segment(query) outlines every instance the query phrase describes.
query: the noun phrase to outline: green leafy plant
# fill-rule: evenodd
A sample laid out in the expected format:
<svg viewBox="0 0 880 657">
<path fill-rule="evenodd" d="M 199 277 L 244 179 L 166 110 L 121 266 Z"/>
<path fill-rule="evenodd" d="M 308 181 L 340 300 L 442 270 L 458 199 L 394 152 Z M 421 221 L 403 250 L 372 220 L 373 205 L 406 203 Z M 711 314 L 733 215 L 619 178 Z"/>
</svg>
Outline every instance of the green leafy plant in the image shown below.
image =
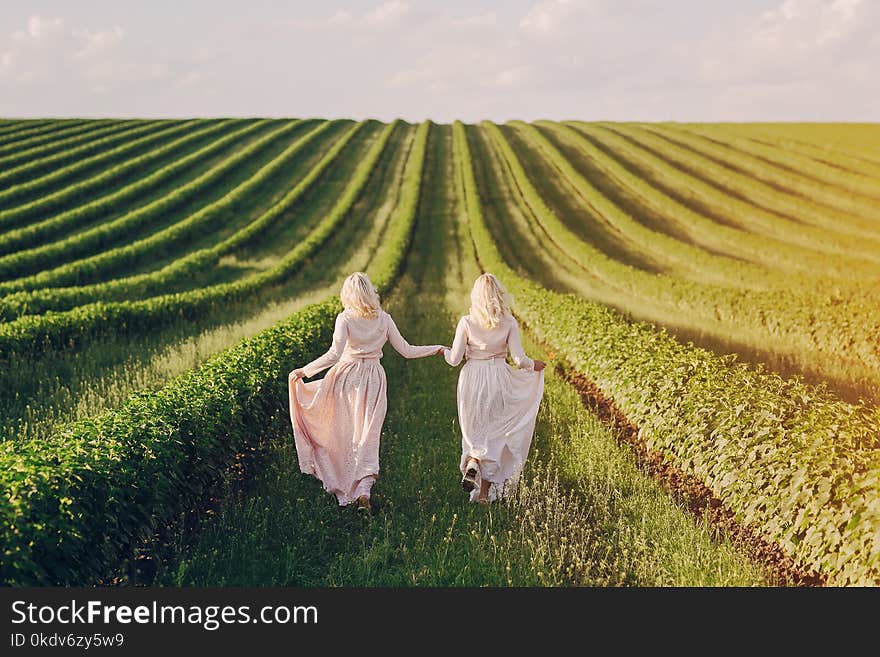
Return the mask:
<svg viewBox="0 0 880 657">
<path fill-rule="evenodd" d="M 520 276 L 504 261 L 485 222 L 464 126 L 454 125 L 456 167 L 460 172 L 460 191 L 468 216 L 472 239 L 483 268 L 500 276 L 515 295 L 515 310 L 530 330 L 576 370 L 594 381 L 638 427 L 649 446 L 664 453 L 683 469 L 698 476 L 747 524 L 774 541 L 797 560 L 841 584 L 880 584 L 880 489 L 880 413 L 876 408 L 842 403 L 825 390 L 757 370 L 688 344 L 682 344 L 652 325 L 631 321 L 612 309 L 571 294 L 554 293 Z"/>
<path fill-rule="evenodd" d="M 296 313 L 291 318 L 213 358 L 202 367 L 177 378 L 155 393 L 137 394 L 119 408 L 63 428 L 49 440 L 3 443 L 0 447 L 0 534 L 4 548 L 0 573 L 6 585 L 86 583 L 105 574 L 157 527 L 195 503 L 237 452 L 256 441 L 254 426 L 268 426 L 284 408 L 290 363 L 306 362 L 326 350 L 340 305 L 334 297 Z M 369 271 L 380 290 L 388 289 L 397 275 L 413 229 L 430 123 L 424 123 L 417 130 L 403 187 L 396 230 L 388 236 L 391 246 Z M 335 222 L 349 209 L 364 185 L 350 185 L 334 209 Z M 363 162 L 377 158 L 385 144 L 380 137 Z M 373 166 L 369 164 L 357 170 L 356 178 L 365 180 Z M 336 223 L 324 223 L 323 232 L 331 232 Z M 393 128 L 393 124 L 382 131 L 385 139 Z M 313 236 L 316 245 L 322 237 Z"/>
</svg>

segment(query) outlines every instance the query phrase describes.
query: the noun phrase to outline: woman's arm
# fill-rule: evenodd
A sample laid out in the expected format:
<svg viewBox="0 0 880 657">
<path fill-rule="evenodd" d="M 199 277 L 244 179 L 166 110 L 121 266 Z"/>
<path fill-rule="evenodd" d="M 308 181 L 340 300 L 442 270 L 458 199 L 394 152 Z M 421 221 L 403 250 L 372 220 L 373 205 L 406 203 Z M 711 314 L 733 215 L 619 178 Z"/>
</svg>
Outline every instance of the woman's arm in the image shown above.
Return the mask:
<svg viewBox="0 0 880 657">
<path fill-rule="evenodd" d="M 327 352 L 302 368 L 301 369 L 305 377 L 312 377 L 338 362 L 342 354 L 347 342 L 347 328 L 342 312 L 336 318 L 331 348 Z"/>
<path fill-rule="evenodd" d="M 512 323 L 508 339 L 508 346 L 512 359 L 519 369 L 535 369 L 535 362 L 526 355 L 522 346 L 520 333 L 518 324 L 515 318 L 511 317 Z"/>
<path fill-rule="evenodd" d="M 399 331 L 393 319 L 388 314 L 388 330 L 387 337 L 393 348 L 402 356 L 409 359 L 420 358 L 430 356 L 439 353 L 443 349 L 443 345 L 432 345 L 422 346 L 410 345 L 403 337 Z"/>
<path fill-rule="evenodd" d="M 451 349 L 444 350 L 444 356 L 447 363 L 454 367 L 458 365 L 464 357 L 467 344 L 467 331 L 465 318 L 463 316 L 459 321 Z"/>
</svg>

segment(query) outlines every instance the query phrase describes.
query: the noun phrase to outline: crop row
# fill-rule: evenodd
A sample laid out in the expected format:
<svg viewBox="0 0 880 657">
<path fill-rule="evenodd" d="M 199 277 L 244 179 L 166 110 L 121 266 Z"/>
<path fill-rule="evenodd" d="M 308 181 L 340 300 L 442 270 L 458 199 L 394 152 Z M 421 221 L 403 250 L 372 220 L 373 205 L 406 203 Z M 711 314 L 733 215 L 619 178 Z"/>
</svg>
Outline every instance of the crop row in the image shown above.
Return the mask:
<svg viewBox="0 0 880 657">
<path fill-rule="evenodd" d="M 705 250 L 648 227 L 622 209 L 575 169 L 569 161 L 535 127 L 518 122 L 515 126 L 519 139 L 540 153 L 549 174 L 555 178 L 566 182 L 580 206 L 586 208 L 599 221 L 606 222 L 616 231 L 631 243 L 657 261 L 665 264 L 674 272 L 686 278 L 725 286 L 758 289 L 787 289 L 793 285 L 792 274 L 762 267 L 734 258 L 715 255 Z M 811 288 L 817 284 L 813 278 L 808 284 Z"/>
<path fill-rule="evenodd" d="M 611 128 L 578 122 L 571 125 L 589 137 L 606 143 L 626 157 L 635 159 L 640 166 L 664 176 L 683 193 L 698 200 L 731 223 L 750 232 L 844 259 L 856 258 L 862 261 L 880 262 L 880 250 L 854 236 L 836 234 L 768 210 L 757 195 L 749 193 L 750 179 L 739 175 L 712 161 L 660 138 L 652 132 L 640 131 L 618 124 Z M 733 180 L 734 175 L 738 175 L 739 181 Z"/>
<path fill-rule="evenodd" d="M 778 185 L 791 192 L 829 206 L 866 218 L 880 219 L 880 190 L 876 181 L 855 172 L 848 172 L 781 147 L 771 147 L 741 136 L 735 130 L 721 126 L 698 126 L 688 125 L 675 129 L 695 134 L 723 147 L 725 152 L 734 154 L 733 165 L 773 185 Z"/>
<path fill-rule="evenodd" d="M 180 293 L 162 295 L 145 300 L 87 304 L 66 312 L 24 316 L 12 322 L 0 324 L 0 357 L 7 358 L 33 356 L 48 347 L 58 348 L 114 330 L 133 332 L 148 331 L 166 322 L 168 317 L 182 317 L 190 321 L 209 314 L 214 308 L 247 298 L 293 275 L 302 265 L 332 234 L 362 191 L 392 132 L 397 127 L 395 123 L 386 126 L 359 164 L 350 181 L 330 212 L 316 225 L 306 238 L 270 269 L 237 281 Z M 282 213 L 299 194 L 295 188 L 275 204 L 273 211 Z"/>
<path fill-rule="evenodd" d="M 495 124 L 485 124 L 485 129 L 507 167 L 508 178 L 531 213 L 557 246 L 588 271 L 611 286 L 641 301 L 666 306 L 701 326 L 719 322 L 735 332 L 748 331 L 754 339 L 775 340 L 790 351 L 808 350 L 823 354 L 836 362 L 876 368 L 880 363 L 875 337 L 878 333 L 880 317 L 858 299 L 830 302 L 827 296 L 797 294 L 781 290 L 766 291 L 736 290 L 648 273 L 610 258 L 590 244 L 579 239 L 546 204 L 529 179 L 517 157 Z"/>
<path fill-rule="evenodd" d="M 769 129 L 765 126 L 757 125 L 744 132 L 749 138 L 760 143 L 777 148 L 782 148 L 791 153 L 801 155 L 809 158 L 813 161 L 839 169 L 851 174 L 876 180 L 880 178 L 880 163 L 853 156 L 832 147 L 814 144 L 781 134 L 778 129 Z M 869 196 L 876 197 L 877 192 L 875 186 L 875 191 Z"/>
<path fill-rule="evenodd" d="M 58 134 L 71 127 L 84 125 L 89 122 L 83 119 L 57 120 L 51 120 L 28 122 L 11 126 L 0 137 L 0 156 L 10 153 L 22 147 L 28 148 L 36 143 L 42 143 L 36 140 L 49 141 L 56 138 Z"/>
<path fill-rule="evenodd" d="M 340 305 L 333 298 L 302 310 L 280 324 L 215 357 L 204 366 L 175 379 L 156 392 L 136 395 L 118 409 L 64 428 L 48 440 L 3 445 L 0 455 L 0 529 L 4 546 L 0 574 L 5 584 L 85 584 L 105 575 L 158 527 L 197 504 L 236 454 L 260 440 L 253 427 L 273 427 L 284 415 L 287 382 L 286 373 L 295 364 L 309 361 L 326 349 Z M 382 292 L 389 288 L 401 266 L 410 239 L 421 180 L 409 174 L 402 211 L 411 213 L 396 223 L 401 228 L 388 238 L 395 241 L 370 272 Z M 422 124 L 417 133 L 412 170 L 421 175 L 429 124 Z"/>
<path fill-rule="evenodd" d="M 184 154 L 186 148 L 229 130 L 234 126 L 242 127 L 238 122 L 212 122 L 169 142 L 161 145 L 139 156 L 127 159 L 91 177 L 41 197 L 30 203 L 0 212 L 0 225 L 18 226 L 38 215 L 46 218 L 17 229 L 9 230 L 0 236 L 0 255 L 30 247 L 40 242 L 57 237 L 98 217 L 106 218 L 117 208 L 168 180 L 173 179 L 192 166 L 212 155 L 233 141 L 236 137 L 215 140 L 192 153 Z M 133 174 L 138 175 L 151 165 L 166 159 L 172 160 L 160 168 L 121 187 L 116 186 L 120 181 Z M 111 190 L 106 194 L 95 199 L 94 190 Z M 65 209 L 57 215 L 45 217 L 48 213 L 61 208 Z M 232 133 L 239 137 L 249 132 L 240 129 Z M 82 205 L 76 206 L 79 201 L 85 201 Z"/>
<path fill-rule="evenodd" d="M 688 180 L 672 167 L 664 166 L 660 160 L 611 133 L 607 133 L 607 148 L 612 149 L 610 155 L 585 138 L 583 134 L 564 124 L 540 121 L 538 128 L 553 140 L 588 161 L 590 166 L 612 181 L 618 193 L 637 200 L 644 213 L 661 218 L 674 226 L 696 244 L 718 253 L 728 253 L 734 257 L 757 263 L 768 269 L 793 273 L 793 283 L 805 280 L 804 275 L 814 279 L 826 276 L 851 281 L 856 270 L 865 278 L 880 278 L 879 264 L 833 256 L 750 232 L 733 226 L 708 216 L 672 195 L 670 190 L 683 193 L 690 190 Z M 721 192 L 707 186 L 704 190 L 706 203 L 714 201 L 713 208 L 729 202 Z M 636 166 L 637 174 L 630 168 Z"/>
<path fill-rule="evenodd" d="M 55 168 L 52 162 L 43 163 L 33 177 L 24 182 L 12 185 L 0 192 L 0 205 L 5 209 L 56 188 L 60 184 L 73 180 L 94 170 L 130 156 L 158 139 L 162 139 L 181 131 L 190 129 L 195 121 L 177 122 L 155 121 L 138 124 L 124 131 L 71 150 L 77 152 L 80 148 L 109 147 L 95 154 L 73 162 L 60 168 Z M 44 159 L 51 160 L 66 154 L 62 153 Z"/>
<path fill-rule="evenodd" d="M 174 282 L 182 280 L 214 266 L 222 257 L 245 244 L 277 223 L 285 211 L 300 199 L 324 173 L 365 123 L 357 123 L 335 142 L 319 161 L 296 185 L 284 198 L 286 202 L 274 205 L 260 216 L 225 239 L 213 246 L 197 250 L 175 260 L 159 270 L 83 286 L 48 288 L 13 293 L 0 299 L 0 319 L 8 321 L 26 314 L 41 314 L 50 310 L 59 311 L 68 310 L 76 306 L 99 301 L 112 301 L 138 298 L 160 293 Z M 301 150 L 322 132 L 327 122 L 295 143 L 288 156 Z"/>
<path fill-rule="evenodd" d="M 125 127 L 126 122 L 110 119 L 98 121 L 94 120 L 81 123 L 74 123 L 46 137 L 35 137 L 18 141 L 14 151 L 0 154 L 0 171 L 10 168 L 27 159 L 41 157 L 70 147 L 71 143 L 93 139 L 95 134 L 99 134 L 108 128 L 115 126 L 118 131 Z"/>
<path fill-rule="evenodd" d="M 89 255 L 106 245 L 117 243 L 163 217 L 173 208 L 178 207 L 204 193 L 207 187 L 214 184 L 275 142 L 301 127 L 298 121 L 284 123 L 173 191 L 114 219 L 68 237 L 33 249 L 13 254 L 0 259 L 0 271 L 5 279 L 28 272 L 43 270 L 39 273 L 0 283 L 0 294 L 46 286 L 77 285 L 95 280 L 148 259 L 156 250 L 207 227 L 219 212 L 244 199 L 244 194 L 284 165 L 286 151 L 277 156 L 246 181 L 184 219 L 147 237 L 104 252 Z M 88 256 L 48 269 L 60 260 L 68 261 L 81 256 Z"/>
<path fill-rule="evenodd" d="M 17 120 L 5 119 L 0 126 L 0 145 L 4 144 L 9 139 L 15 139 L 15 133 L 39 127 L 48 123 L 48 121 L 36 119 L 30 120 Z"/>
<path fill-rule="evenodd" d="M 77 130 L 73 136 L 69 136 L 41 145 L 23 150 L 0 158 L 0 186 L 10 186 L 40 175 L 44 172 L 61 166 L 99 151 L 102 147 L 100 143 L 104 138 L 123 133 L 137 125 L 147 125 L 147 121 L 124 122 L 120 121 L 97 121 L 92 125 L 86 126 L 87 131 Z"/>
<path fill-rule="evenodd" d="M 571 366 L 594 381 L 638 427 L 649 446 L 666 454 L 681 468 L 699 477 L 736 513 L 739 520 L 775 542 L 798 561 L 827 575 L 832 582 L 843 584 L 880 583 L 880 444 L 880 414 L 878 410 L 841 403 L 823 390 L 755 370 L 691 345 L 683 345 L 651 325 L 630 321 L 609 308 L 574 295 L 551 292 L 518 274 L 505 263 L 485 222 L 464 126 L 453 126 L 457 187 L 468 217 L 472 239 L 483 269 L 499 274 L 514 294 L 514 307 L 524 324 Z"/>
<path fill-rule="evenodd" d="M 3 443 L 0 447 L 0 489 L 0 529 L 4 550 L 0 558 L 0 575 L 6 585 L 84 584 L 106 575 L 159 526 L 198 504 L 236 454 L 260 440 L 255 427 L 271 427 L 282 404 L 282 378 L 292 362 L 307 362 L 324 350 L 332 332 L 334 305 L 327 302 L 302 310 L 286 322 L 217 356 L 203 367 L 175 379 L 156 392 L 135 395 L 117 409 L 63 428 L 50 438 L 37 441 Z"/>
<path fill-rule="evenodd" d="M 791 324 L 790 329 L 794 336 L 801 323 L 795 319 L 805 308 L 810 316 L 803 321 L 805 334 L 817 339 L 815 315 L 823 300 L 812 295 L 790 293 L 782 289 L 764 293 L 756 291 L 745 292 L 661 276 L 650 275 L 612 259 L 580 239 L 562 222 L 539 194 L 523 168 L 520 160 L 495 124 L 483 124 L 485 129 L 507 166 L 508 178 L 541 226 L 562 250 L 569 253 L 580 265 L 611 285 L 635 296 L 662 302 L 679 309 L 690 307 L 698 314 L 707 317 L 729 317 L 737 326 L 748 322 L 742 311 L 753 307 L 751 315 L 764 316 L 775 311 Z M 828 330 L 832 335 L 844 332 L 870 337 L 876 329 L 877 318 L 869 314 L 863 319 L 870 323 L 862 331 L 854 330 L 857 325 L 845 331 L 839 325 Z M 778 333 L 778 325 L 759 322 L 756 327 L 769 333 Z M 834 306 L 835 315 L 845 316 L 845 305 Z M 832 337 L 827 346 L 839 345 Z"/>
<path fill-rule="evenodd" d="M 880 165 L 880 128 L 876 123 L 864 124 L 802 123 L 788 124 L 778 123 L 768 123 L 742 124 L 743 130 L 773 131 L 776 135 L 819 147 L 847 157 L 858 162 L 868 162 Z"/>
<path fill-rule="evenodd" d="M 876 248 L 880 248 L 880 239 L 876 221 L 820 203 L 801 193 L 795 194 L 792 190 L 798 186 L 793 175 L 789 172 L 770 174 L 770 167 L 756 163 L 745 156 L 688 132 L 660 129 L 655 126 L 642 125 L 638 129 L 639 133 L 650 133 L 684 150 L 686 157 L 714 180 L 733 191 L 760 203 L 771 211 L 822 229 L 828 234 L 838 234 L 840 238 L 849 237 L 853 240 L 866 239 Z"/>
</svg>

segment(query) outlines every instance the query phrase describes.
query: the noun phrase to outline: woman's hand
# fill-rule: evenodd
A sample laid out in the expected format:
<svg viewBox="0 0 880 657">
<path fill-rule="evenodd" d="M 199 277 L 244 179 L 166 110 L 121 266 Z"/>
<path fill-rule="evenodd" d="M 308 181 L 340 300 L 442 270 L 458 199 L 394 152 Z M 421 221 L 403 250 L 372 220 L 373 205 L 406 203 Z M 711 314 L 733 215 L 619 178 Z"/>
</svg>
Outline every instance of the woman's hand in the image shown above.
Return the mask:
<svg viewBox="0 0 880 657">
<path fill-rule="evenodd" d="M 534 371 L 539 372 L 545 369 L 546 365 L 546 363 L 542 361 L 538 360 L 534 360 Z"/>
<path fill-rule="evenodd" d="M 439 346 L 436 352 L 435 351 L 436 355 L 443 355 L 445 351 L 449 349 L 450 348 L 440 345 L 442 346 Z"/>
<path fill-rule="evenodd" d="M 298 368 L 291 371 L 288 376 L 288 380 L 292 382 L 299 379 L 305 378 L 305 374 L 301 368 Z"/>
</svg>

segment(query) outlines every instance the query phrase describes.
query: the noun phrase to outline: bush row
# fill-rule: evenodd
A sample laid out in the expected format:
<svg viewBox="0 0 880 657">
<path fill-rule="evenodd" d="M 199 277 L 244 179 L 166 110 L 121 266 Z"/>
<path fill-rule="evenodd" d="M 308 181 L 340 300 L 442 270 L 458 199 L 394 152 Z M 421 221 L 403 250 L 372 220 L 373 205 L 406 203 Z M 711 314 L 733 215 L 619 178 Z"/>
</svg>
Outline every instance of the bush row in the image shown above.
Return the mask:
<svg viewBox="0 0 880 657">
<path fill-rule="evenodd" d="M 118 243 L 127 237 L 162 219 L 171 210 L 205 193 L 206 189 L 277 141 L 285 138 L 300 125 L 300 121 L 285 123 L 250 143 L 211 168 L 167 194 L 116 218 L 65 238 L 36 248 L 0 257 L 0 278 L 22 277 L 0 283 L 0 294 L 46 286 L 76 285 L 93 281 L 146 261 L 155 255 L 158 250 L 208 227 L 212 220 L 244 198 L 244 192 L 261 183 L 283 165 L 287 150 L 262 167 L 254 176 L 236 186 L 224 195 L 181 220 L 140 240 L 88 256 L 104 246 Z M 52 268 L 60 259 L 66 263 Z M 235 141 L 235 134 L 226 138 Z M 35 271 L 41 272 L 24 276 Z"/>
<path fill-rule="evenodd" d="M 403 175 L 403 179 L 395 213 L 399 215 L 398 219 L 389 226 L 383 240 L 387 248 L 385 257 L 372 263 L 369 269 L 371 279 L 381 290 L 390 287 L 409 248 L 419 204 L 422 181 L 424 174 L 427 146 L 432 123 L 426 121 L 419 125 L 416 131 Z"/>
<path fill-rule="evenodd" d="M 57 134 L 72 127 L 85 125 L 88 121 L 83 119 L 53 120 L 42 120 L 18 121 L 6 127 L 0 133 L 0 156 L 10 153 L 21 147 L 28 148 L 35 144 L 41 142 L 37 140 L 48 141 L 57 138 Z"/>
<path fill-rule="evenodd" d="M 0 532 L 2 547 L 0 574 L 5 585 L 84 585 L 106 575 L 155 529 L 196 505 L 237 453 L 259 441 L 261 429 L 270 426 L 283 408 L 286 376 L 293 363 L 307 362 L 328 348 L 336 307 L 332 301 L 303 309 L 287 321 L 219 355 L 200 368 L 175 379 L 155 393 L 136 394 L 117 409 L 60 429 L 48 440 L 0 443 Z"/>
<path fill-rule="evenodd" d="M 345 147 L 365 123 L 357 123 L 341 136 L 315 166 L 280 200 L 256 219 L 216 245 L 192 252 L 155 271 L 84 286 L 48 288 L 18 292 L 0 298 L 0 320 L 9 321 L 27 314 L 41 314 L 50 310 L 57 311 L 68 310 L 76 306 L 99 301 L 104 302 L 138 298 L 161 293 L 170 285 L 212 267 L 224 256 L 270 228 L 295 204 L 337 158 Z M 303 148 L 320 130 L 315 130 L 296 144 Z"/>
<path fill-rule="evenodd" d="M 0 185 L 7 186 L 26 180 L 34 171 L 38 175 L 48 169 L 53 169 L 99 150 L 100 146 L 91 149 L 87 148 L 104 137 L 124 131 L 135 125 L 147 123 L 144 121 L 129 121 L 109 120 L 92 122 L 63 131 L 62 138 L 46 143 L 16 151 L 12 154 L 0 158 Z"/>
<path fill-rule="evenodd" d="M 158 121 L 141 122 L 121 132 L 97 140 L 74 150 L 87 149 L 92 152 L 96 149 L 109 149 L 73 162 L 60 168 L 55 168 L 51 163 L 43 165 L 25 182 L 9 186 L 0 193 L 0 207 L 7 209 L 13 204 L 38 194 L 42 194 L 69 180 L 130 156 L 151 143 L 190 128 L 195 121 L 178 122 Z"/>
<path fill-rule="evenodd" d="M 234 126 L 241 128 L 240 122 L 222 121 L 210 121 L 191 132 L 136 157 L 130 158 L 87 179 L 62 188 L 31 202 L 0 212 L 0 222 L 10 227 L 19 226 L 0 235 L 0 254 L 8 254 L 60 236 L 67 232 L 79 228 L 95 218 L 106 217 L 115 210 L 127 207 L 132 200 L 179 174 L 228 144 L 232 139 L 216 139 L 216 134 L 228 131 Z M 171 160 L 168 164 L 121 187 L 117 187 L 117 183 L 133 173 L 137 175 L 161 159 Z M 215 140 L 204 146 L 200 143 L 207 138 Z M 111 190 L 95 199 L 94 191 L 103 192 Z M 27 221 L 38 217 L 46 218 L 24 225 Z M 48 216 L 51 212 L 70 207 L 53 216 Z M 69 207 L 79 201 L 86 201 L 81 206 Z M 234 134 L 241 136 L 243 130 L 236 130 Z M 194 152 L 187 152 L 194 146 L 198 149 Z"/>
<path fill-rule="evenodd" d="M 0 359 L 35 356 L 48 349 L 59 349 L 108 332 L 137 333 L 149 331 L 166 323 L 171 316 L 195 322 L 217 308 L 251 296 L 272 285 L 284 280 L 296 272 L 310 255 L 326 241 L 341 222 L 363 189 L 396 124 L 385 127 L 357 168 L 343 193 L 332 208 L 303 240 L 272 268 L 237 281 L 180 293 L 162 295 L 145 300 L 87 304 L 65 312 L 50 312 L 43 315 L 29 315 L 0 325 Z M 287 208 L 286 199 L 281 199 L 277 206 Z"/>
<path fill-rule="evenodd" d="M 749 137 L 762 143 L 783 149 L 790 154 L 808 158 L 812 162 L 827 164 L 848 175 L 871 180 L 880 179 L 880 162 L 873 162 L 869 159 L 848 154 L 840 149 L 820 138 L 813 143 L 797 139 L 796 136 L 783 134 L 776 129 L 776 124 L 769 127 L 765 124 L 753 124 L 748 131 Z M 868 195 L 873 198 L 877 197 L 876 186 L 875 191 Z"/>
<path fill-rule="evenodd" d="M 738 290 L 647 272 L 612 258 L 591 244 L 583 241 L 556 216 L 533 186 L 516 155 L 495 124 L 485 124 L 484 128 L 506 165 L 504 173 L 537 221 L 557 246 L 604 286 L 614 288 L 624 304 L 632 308 L 651 304 L 682 321 L 718 336 L 786 354 L 812 354 L 825 370 L 838 373 L 846 370 L 876 384 L 880 363 L 880 345 L 875 338 L 880 332 L 880 317 L 871 303 L 859 296 L 837 298 L 832 295 L 780 290 Z"/>
<path fill-rule="evenodd" d="M 686 272 L 688 278 L 694 278 L 726 286 L 764 289 L 771 287 L 788 289 L 793 283 L 791 274 L 765 268 L 744 260 L 715 254 L 665 233 L 652 229 L 636 219 L 610 199 L 578 171 L 574 167 L 551 142 L 532 125 L 518 122 L 513 125 L 520 140 L 540 153 L 544 161 L 566 180 L 580 198 L 580 204 L 621 234 L 624 238 L 655 259 L 664 261 L 678 270 Z M 811 287 L 817 283 L 812 278 Z M 498 129 L 493 125 L 493 132 Z"/>
<path fill-rule="evenodd" d="M 271 427 L 286 414 L 287 371 L 323 353 L 329 343 L 339 303 L 335 298 L 306 308 L 272 328 L 216 356 L 205 365 L 174 380 L 156 392 L 136 394 L 117 409 L 61 429 L 50 440 L 4 444 L 0 450 L 0 529 L 3 545 L 0 575 L 6 585 L 60 584 L 84 584 L 106 575 L 155 529 L 195 505 L 237 453 L 260 440 L 260 427 Z M 375 265 L 374 279 L 384 292 L 399 269 L 410 235 L 401 230 L 392 236 L 396 242 Z M 409 201 L 404 207 L 413 215 L 400 222 L 411 230 L 416 207 Z M 428 129 L 426 123 L 418 136 L 422 158 Z M 408 187 L 407 198 L 418 197 L 418 179 L 414 195 Z"/>
<path fill-rule="evenodd" d="M 836 584 L 880 584 L 880 410 L 841 402 L 823 389 L 762 372 L 689 344 L 685 346 L 652 325 L 631 321 L 609 308 L 574 295 L 554 293 L 520 276 L 504 262 L 483 215 L 464 126 L 454 125 L 454 146 L 458 185 L 481 266 L 499 275 L 513 292 L 515 311 L 537 338 L 551 347 L 563 360 L 596 383 L 640 429 L 640 436 L 686 471 L 698 476 L 737 514 L 738 519 L 781 547 L 799 562 L 820 572 Z"/>
<path fill-rule="evenodd" d="M 863 237 L 839 231 L 847 223 L 815 208 L 809 209 L 807 198 L 796 202 L 788 199 L 777 189 L 722 165 L 698 151 L 687 147 L 677 133 L 670 136 L 650 129 L 614 124 L 613 131 L 629 138 L 660 156 L 665 163 L 683 170 L 689 191 L 701 195 L 723 196 L 725 203 L 719 206 L 733 222 L 743 225 L 756 232 L 827 253 L 876 261 L 880 258 L 880 242 L 875 238 Z M 608 128 L 598 128 L 578 123 L 577 127 L 585 132 L 604 131 Z"/>
<path fill-rule="evenodd" d="M 635 196 L 646 212 L 662 217 L 690 235 L 695 243 L 708 248 L 761 264 L 769 268 L 783 270 L 799 275 L 794 281 L 825 276 L 852 282 L 854 270 L 866 276 L 877 277 L 877 264 L 852 258 L 846 259 L 763 236 L 714 219 L 694 209 L 665 190 L 684 191 L 689 189 L 688 180 L 682 179 L 676 169 L 642 151 L 636 151 L 631 143 L 613 133 L 602 133 L 604 146 L 613 152 L 607 153 L 586 139 L 582 133 L 565 124 L 549 122 L 539 122 L 540 129 L 550 134 L 557 140 L 576 150 L 627 194 Z M 729 200 L 717 189 L 710 200 L 713 208 L 721 207 Z M 633 172 L 632 167 L 645 172 L 644 174 Z"/>
<path fill-rule="evenodd" d="M 759 142 L 739 136 L 736 131 L 722 125 L 699 126 L 695 125 L 664 126 L 672 135 L 686 134 L 689 138 L 695 135 L 710 149 L 705 151 L 713 157 L 722 158 L 728 165 L 782 190 L 799 204 L 803 197 L 816 203 L 817 209 L 824 214 L 830 209 L 847 213 L 855 226 L 859 226 L 876 235 L 877 231 L 876 220 L 880 219 L 880 201 L 877 182 L 866 177 L 845 172 L 836 167 L 801 156 L 781 148 L 764 145 Z"/>
</svg>

